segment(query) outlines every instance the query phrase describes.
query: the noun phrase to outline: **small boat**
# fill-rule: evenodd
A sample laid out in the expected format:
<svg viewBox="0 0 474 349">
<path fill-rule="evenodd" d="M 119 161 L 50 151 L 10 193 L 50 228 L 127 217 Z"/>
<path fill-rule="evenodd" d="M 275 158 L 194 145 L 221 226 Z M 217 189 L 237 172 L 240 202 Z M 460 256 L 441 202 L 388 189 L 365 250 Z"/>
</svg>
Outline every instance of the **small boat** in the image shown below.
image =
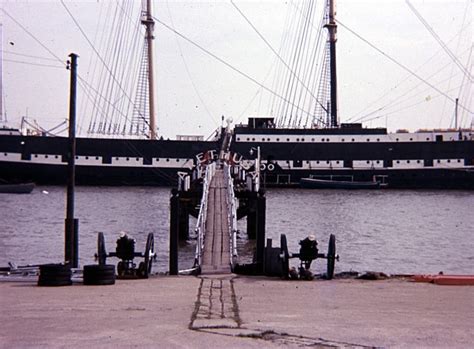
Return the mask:
<svg viewBox="0 0 474 349">
<path fill-rule="evenodd" d="M 23 194 L 28 194 L 32 192 L 35 186 L 35 183 L 31 182 L 27 182 L 29 183 L 14 183 L 6 184 L 0 183 L 0 193 Z"/>
<path fill-rule="evenodd" d="M 339 180 L 327 179 L 305 178 L 300 179 L 300 185 L 302 188 L 313 189 L 377 189 L 381 187 L 381 183 L 377 181 L 355 181 Z"/>
</svg>

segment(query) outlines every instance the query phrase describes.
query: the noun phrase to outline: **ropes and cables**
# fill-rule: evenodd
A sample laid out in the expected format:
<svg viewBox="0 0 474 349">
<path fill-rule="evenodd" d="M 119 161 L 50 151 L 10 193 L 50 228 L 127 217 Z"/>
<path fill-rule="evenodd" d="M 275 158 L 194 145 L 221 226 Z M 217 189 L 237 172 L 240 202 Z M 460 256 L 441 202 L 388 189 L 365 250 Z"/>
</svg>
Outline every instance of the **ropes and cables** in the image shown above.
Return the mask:
<svg viewBox="0 0 474 349">
<path fill-rule="evenodd" d="M 415 15 L 425 27 L 446 53 L 464 74 L 468 77 L 471 82 L 473 81 L 473 77 L 469 71 L 468 71 L 451 51 L 429 24 L 426 21 L 411 3 L 409 0 L 405 0 L 408 6 Z"/>
<path fill-rule="evenodd" d="M 393 58 L 380 49 L 370 42 L 342 23 L 337 19 L 337 23 L 359 39 L 381 54 L 388 59 L 393 63 L 408 72 L 413 76 L 425 84 L 430 87 L 438 93 L 442 95 L 446 98 L 454 103 L 455 99 L 450 96 L 446 93 L 442 91 L 437 87 L 403 64 Z M 459 107 L 471 113 L 473 112 L 466 106 L 462 104 L 459 104 Z"/>
<path fill-rule="evenodd" d="M 195 93 L 198 98 L 203 106 L 209 119 L 216 125 L 214 126 L 219 126 L 219 122 L 213 117 L 211 112 L 210 112 L 209 108 L 200 93 L 195 83 L 189 68 L 179 41 L 175 35 L 175 37 L 177 46 L 180 53 L 181 58 L 187 74 L 192 86 Z M 169 5 L 169 1 L 166 1 L 166 4 L 168 13 L 170 20 L 171 25 L 174 29 L 175 26 L 172 18 L 171 11 Z"/>
<path fill-rule="evenodd" d="M 189 38 L 158 18 L 153 17 L 156 22 L 160 24 L 164 27 L 194 46 L 200 50 L 229 68 L 233 71 L 244 77 L 253 83 L 259 86 L 266 91 L 291 104 L 291 101 L 287 100 L 285 97 L 274 91 L 246 73 L 232 65 L 226 61 Z M 305 115 L 308 113 L 307 111 L 298 106 L 295 106 L 296 109 L 300 111 Z"/>
</svg>

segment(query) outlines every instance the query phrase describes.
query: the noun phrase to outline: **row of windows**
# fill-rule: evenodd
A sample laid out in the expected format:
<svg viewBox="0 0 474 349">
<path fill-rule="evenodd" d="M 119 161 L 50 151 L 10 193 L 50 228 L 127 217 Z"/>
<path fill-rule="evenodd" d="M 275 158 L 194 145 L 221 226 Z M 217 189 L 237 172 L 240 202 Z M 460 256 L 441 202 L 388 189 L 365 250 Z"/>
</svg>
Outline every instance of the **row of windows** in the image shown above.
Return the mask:
<svg viewBox="0 0 474 349">
<path fill-rule="evenodd" d="M 55 155 L 51 157 L 53 157 L 56 159 L 60 158 L 59 157 L 58 155 Z M 89 156 L 88 156 L 83 157 L 87 160 L 89 160 L 90 157 Z M 121 160 L 120 159 L 118 156 L 114 159 L 117 161 Z M 131 158 L 127 157 L 125 159 L 126 161 L 130 161 Z M 140 161 L 140 159 L 139 157 L 135 157 L 136 161 Z M 36 154 L 35 153 L 34 158 L 38 158 L 38 154 Z M 44 155 L 44 158 L 49 158 L 49 155 Z M 96 155 L 95 160 L 99 160 L 99 157 L 97 156 Z M 171 160 L 168 158 L 164 161 L 168 162 Z M 156 161 L 160 161 L 160 158 L 156 158 Z M 181 159 L 176 159 L 176 162 L 179 162 L 180 160 Z M 76 156 L 75 159 L 79 159 L 79 156 Z M 5 153 L 3 154 L 6 156 L 9 154 Z M 91 158 L 95 158 L 93 157 L 91 157 Z"/>
<path fill-rule="evenodd" d="M 373 163 L 380 164 L 383 162 L 379 160 L 367 160 L 366 163 L 368 164 Z M 403 163 L 411 163 L 411 160 L 396 160 L 397 165 L 398 164 Z M 328 160 L 324 161 L 317 160 L 316 163 L 317 164 L 323 163 L 330 164 L 331 161 Z M 421 160 L 416 160 L 416 163 L 420 164 L 423 161 Z M 451 159 L 447 159 L 446 161 L 447 163 L 451 163 Z M 461 163 L 461 159 L 457 159 L 456 161 L 457 163 Z M 341 161 L 337 160 L 335 162 L 336 164 L 340 164 Z M 439 160 L 436 160 L 437 163 L 441 163 L 441 160 L 437 159 Z M 288 160 L 285 162 L 288 164 L 291 162 Z M 310 164 L 310 161 L 306 161 L 306 164 Z"/>
<path fill-rule="evenodd" d="M 331 142 L 330 138 L 321 138 L 320 141 L 323 142 Z M 271 140 L 271 138 L 262 138 L 259 140 L 263 142 L 267 141 L 268 142 L 272 141 Z M 296 138 L 296 142 L 305 142 L 305 138 Z M 252 138 L 248 137 L 247 139 L 246 137 L 246 141 L 259 141 L 255 138 Z M 314 142 L 318 140 L 314 138 L 311 138 L 311 142 Z M 372 140 L 368 137 L 365 141 L 369 142 Z M 347 140 L 343 138 L 339 141 L 344 142 Z M 349 141 L 354 142 L 357 140 L 353 138 Z M 280 138 L 276 138 L 276 142 L 280 142 Z M 286 138 L 286 142 L 290 142 L 290 138 Z M 377 138 L 376 141 L 379 142 L 381 141 L 380 138 Z M 240 136 L 239 138 L 238 136 L 237 141 L 241 141 L 241 140 Z M 427 139 L 426 137 L 426 141 L 432 140 L 428 137 Z M 395 139 L 397 142 L 401 139 L 397 138 Z M 408 140 L 413 141 L 413 137 Z"/>
</svg>

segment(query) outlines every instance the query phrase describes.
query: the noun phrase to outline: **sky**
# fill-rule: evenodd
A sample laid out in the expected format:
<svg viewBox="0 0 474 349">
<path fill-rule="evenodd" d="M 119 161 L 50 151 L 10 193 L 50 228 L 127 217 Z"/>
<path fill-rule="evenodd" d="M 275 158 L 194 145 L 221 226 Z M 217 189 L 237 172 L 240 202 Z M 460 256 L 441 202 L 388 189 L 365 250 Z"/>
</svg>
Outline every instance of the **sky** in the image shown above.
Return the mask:
<svg viewBox="0 0 474 349">
<path fill-rule="evenodd" d="M 340 122 L 361 121 L 368 127 L 386 127 L 391 131 L 454 127 L 455 98 L 460 100 L 458 123 L 463 127 L 470 127 L 473 121 L 472 59 L 473 12 L 471 0 L 411 0 L 412 4 L 435 32 L 442 44 L 424 26 L 404 0 L 338 0 L 337 5 L 338 33 L 337 52 Z M 93 51 L 59 1 L 28 1 L 0 0 L 0 21 L 3 25 L 3 80 L 4 106 L 10 126 L 18 126 L 22 117 L 27 116 L 47 129 L 68 118 L 69 88 L 69 73 L 56 59 L 65 61 L 72 52 L 79 54 L 79 74 L 85 78 L 91 74 Z M 256 84 L 157 23 L 155 27 L 155 82 L 158 133 L 166 138 L 174 138 L 179 134 L 208 136 L 220 125 L 222 116 L 236 123 L 244 122 L 249 115 L 269 115 L 269 94 Z M 156 17 L 261 84 L 271 87 L 276 60 L 274 54 L 232 5 L 230 1 L 155 1 L 153 3 Z M 272 46 L 277 48 L 284 32 L 286 13 L 297 1 L 246 1 L 233 1 Z M 76 1 L 66 0 L 66 5 L 89 39 L 97 37 L 97 25 L 105 0 Z M 84 136 L 90 119 L 84 106 L 88 101 L 83 90 L 78 90 L 79 130 Z"/>
</svg>

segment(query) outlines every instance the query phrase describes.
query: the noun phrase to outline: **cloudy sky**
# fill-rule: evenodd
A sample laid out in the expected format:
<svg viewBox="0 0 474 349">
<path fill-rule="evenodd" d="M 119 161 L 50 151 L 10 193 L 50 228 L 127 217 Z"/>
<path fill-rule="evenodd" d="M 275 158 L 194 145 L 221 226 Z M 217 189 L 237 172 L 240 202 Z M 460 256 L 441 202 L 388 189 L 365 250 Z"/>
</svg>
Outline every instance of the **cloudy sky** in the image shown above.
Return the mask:
<svg viewBox="0 0 474 349">
<path fill-rule="evenodd" d="M 460 98 L 459 120 L 463 127 L 469 127 L 473 119 L 472 58 L 473 16 L 471 0 L 412 0 L 411 3 L 430 26 L 432 33 L 424 26 L 404 0 L 339 0 L 337 7 L 339 25 L 338 34 L 338 73 L 340 118 L 342 122 L 364 120 L 366 126 L 382 126 L 394 131 L 398 129 L 445 128 L 453 126 L 454 98 Z M 60 1 L 25 1 L 1 0 L 0 21 L 3 25 L 3 74 L 4 104 L 10 125 L 16 126 L 24 115 L 49 128 L 67 118 L 69 74 L 55 57 L 65 60 L 72 51 L 79 55 L 79 72 L 85 79 L 91 72 L 93 51 Z M 155 32 L 156 78 L 156 94 L 159 134 L 173 139 L 177 134 L 210 134 L 220 123 L 221 115 L 240 123 L 249 115 L 269 115 L 269 96 L 261 87 L 173 33 L 157 22 Z M 229 1 L 160 1 L 154 0 L 155 16 L 234 67 L 266 86 L 270 86 L 276 62 L 275 56 Z M 234 0 L 236 4 L 272 46 L 278 48 L 284 29 L 286 14 L 298 1 L 248 1 Z M 97 26 L 106 0 L 75 1 L 67 0 L 66 5 L 90 41 L 97 36 Z M 87 129 L 90 116 L 79 114 L 81 131 Z M 78 95 L 80 109 L 88 101 L 81 89 Z M 378 51 L 358 37 L 377 47 Z"/>
</svg>

